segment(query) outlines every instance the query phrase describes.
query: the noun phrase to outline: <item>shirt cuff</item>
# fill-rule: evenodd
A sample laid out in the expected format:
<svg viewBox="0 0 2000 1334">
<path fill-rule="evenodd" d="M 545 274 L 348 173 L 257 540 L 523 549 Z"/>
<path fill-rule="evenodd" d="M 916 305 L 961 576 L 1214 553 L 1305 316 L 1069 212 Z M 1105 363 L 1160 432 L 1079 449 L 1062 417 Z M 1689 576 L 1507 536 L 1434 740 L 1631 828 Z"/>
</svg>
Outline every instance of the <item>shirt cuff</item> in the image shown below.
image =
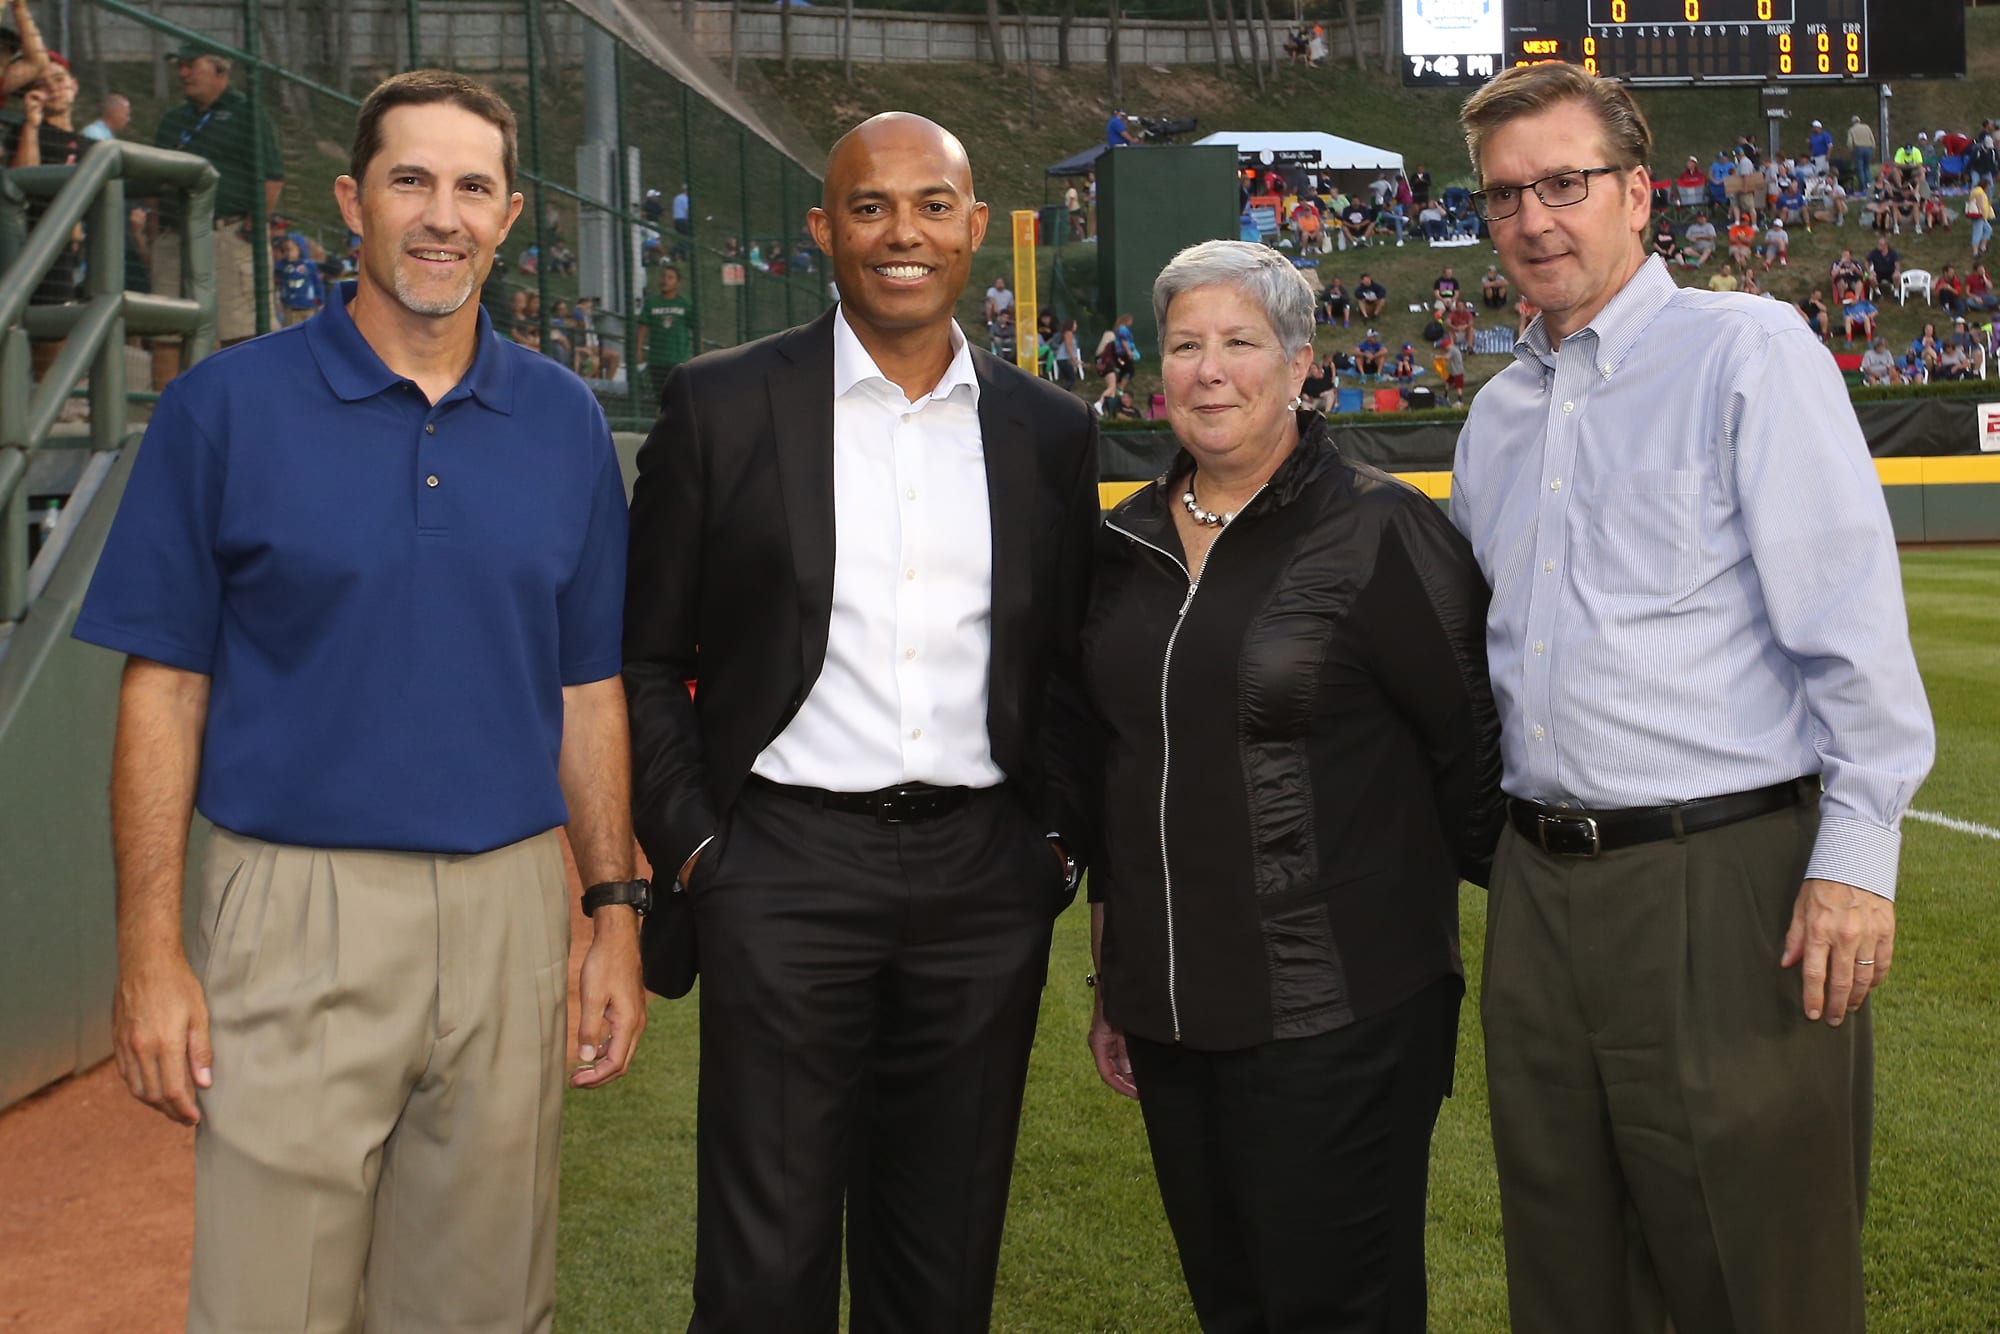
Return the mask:
<svg viewBox="0 0 2000 1334">
<path fill-rule="evenodd" d="M 1806 873 L 1808 879 L 1823 879 L 1849 885 L 1895 901 L 1901 837 L 1899 831 L 1849 817 L 1831 816 L 1822 819 Z"/>
</svg>

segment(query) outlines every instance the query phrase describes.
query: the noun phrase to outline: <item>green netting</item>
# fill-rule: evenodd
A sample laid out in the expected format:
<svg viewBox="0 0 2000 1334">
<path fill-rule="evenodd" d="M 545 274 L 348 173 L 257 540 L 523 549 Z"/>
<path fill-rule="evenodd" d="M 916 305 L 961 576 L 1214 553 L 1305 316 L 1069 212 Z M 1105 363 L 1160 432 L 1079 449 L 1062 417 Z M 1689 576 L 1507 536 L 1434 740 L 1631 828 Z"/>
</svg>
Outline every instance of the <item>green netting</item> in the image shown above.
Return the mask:
<svg viewBox="0 0 2000 1334">
<path fill-rule="evenodd" d="M 490 82 L 512 104 L 520 121 L 522 213 L 480 298 L 503 334 L 568 363 L 592 383 L 615 426 L 644 426 L 654 414 L 659 350 L 678 351 L 682 335 L 665 336 L 640 314 L 666 263 L 677 268 L 688 305 L 684 343 L 690 353 L 727 346 L 810 319 L 830 302 L 820 258 L 803 242 L 805 210 L 818 201 L 819 179 L 771 142 L 647 57 L 646 52 L 559 0 L 419 0 L 361 14 L 329 0 L 258 6 L 237 0 L 200 7 L 200 32 L 183 29 L 125 0 L 81 0 L 73 10 L 70 57 L 82 86 L 75 123 L 93 119 L 106 92 L 130 98 L 133 118 L 120 137 L 152 143 L 163 123 L 184 130 L 190 119 L 170 54 L 192 39 L 233 60 L 230 85 L 269 119 L 279 164 L 274 168 L 246 146 L 247 160 L 217 160 L 226 181 L 283 175 L 273 209 L 258 190 L 245 220 L 262 300 L 251 314 L 259 332 L 286 319 L 286 284 L 275 275 L 271 236 L 293 236 L 307 255 L 337 269 L 350 254 L 350 236 L 334 202 L 332 183 L 346 168 L 355 110 L 370 87 L 391 73 L 418 65 L 455 69 Z M 685 186 L 691 204 L 686 232 L 675 226 L 672 202 Z M 135 286 L 151 280 L 150 261 L 135 256 L 128 275 Z M 575 316 L 583 298 L 596 308 L 587 328 Z"/>
</svg>

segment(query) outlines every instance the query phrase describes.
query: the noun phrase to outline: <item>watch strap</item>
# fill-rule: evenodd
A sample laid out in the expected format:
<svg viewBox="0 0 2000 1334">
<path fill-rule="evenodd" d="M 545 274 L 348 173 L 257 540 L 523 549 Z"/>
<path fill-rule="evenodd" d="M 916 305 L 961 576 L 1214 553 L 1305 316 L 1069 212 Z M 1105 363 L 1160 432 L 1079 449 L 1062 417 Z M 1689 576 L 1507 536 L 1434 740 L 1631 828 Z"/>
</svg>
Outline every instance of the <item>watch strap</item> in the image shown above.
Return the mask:
<svg viewBox="0 0 2000 1334">
<path fill-rule="evenodd" d="M 598 908 L 606 906 L 631 906 L 642 918 L 649 911 L 651 904 L 651 884 L 644 877 L 629 880 L 599 883 L 591 886 L 582 893 L 581 908 L 587 916 L 593 916 Z"/>
</svg>

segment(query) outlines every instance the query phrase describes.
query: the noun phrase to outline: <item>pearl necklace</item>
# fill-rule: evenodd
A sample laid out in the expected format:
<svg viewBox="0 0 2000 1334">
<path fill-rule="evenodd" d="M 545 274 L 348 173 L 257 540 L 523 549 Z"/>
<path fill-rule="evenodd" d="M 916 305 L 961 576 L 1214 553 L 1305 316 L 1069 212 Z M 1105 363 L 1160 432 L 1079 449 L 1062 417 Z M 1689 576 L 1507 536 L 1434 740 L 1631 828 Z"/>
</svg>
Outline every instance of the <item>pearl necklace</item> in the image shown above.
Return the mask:
<svg viewBox="0 0 2000 1334">
<path fill-rule="evenodd" d="M 1197 502 L 1193 488 L 1192 475 L 1182 498 L 1183 506 L 1196 522 L 1209 527 L 1220 527 L 1229 525 L 1236 516 L 1236 512 L 1218 513 L 1203 510 Z"/>
</svg>

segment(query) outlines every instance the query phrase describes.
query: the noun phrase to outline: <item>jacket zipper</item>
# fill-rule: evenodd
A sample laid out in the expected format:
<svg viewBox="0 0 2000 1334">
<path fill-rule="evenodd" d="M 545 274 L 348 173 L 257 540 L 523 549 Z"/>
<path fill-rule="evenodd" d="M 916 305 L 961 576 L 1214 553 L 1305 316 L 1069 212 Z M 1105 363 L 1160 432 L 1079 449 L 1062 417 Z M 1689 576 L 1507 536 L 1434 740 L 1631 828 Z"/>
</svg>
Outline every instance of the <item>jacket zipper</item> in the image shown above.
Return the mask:
<svg viewBox="0 0 2000 1334">
<path fill-rule="evenodd" d="M 1138 545 L 1154 551 L 1164 557 L 1183 573 L 1189 585 L 1164 649 L 1160 685 L 1160 717 L 1162 732 L 1162 773 L 1159 802 L 1159 844 L 1162 860 L 1167 960 L 1167 998 L 1175 1043 L 1181 1042 L 1182 1032 L 1177 1003 L 1173 891 L 1167 839 L 1167 806 L 1171 756 L 1171 734 L 1168 711 L 1168 688 L 1172 655 L 1181 628 L 1199 586 L 1199 578 L 1178 558 L 1163 548 L 1107 521 L 1106 526 Z M 1203 561 L 1203 571 L 1222 535 L 1218 533 Z"/>
</svg>

